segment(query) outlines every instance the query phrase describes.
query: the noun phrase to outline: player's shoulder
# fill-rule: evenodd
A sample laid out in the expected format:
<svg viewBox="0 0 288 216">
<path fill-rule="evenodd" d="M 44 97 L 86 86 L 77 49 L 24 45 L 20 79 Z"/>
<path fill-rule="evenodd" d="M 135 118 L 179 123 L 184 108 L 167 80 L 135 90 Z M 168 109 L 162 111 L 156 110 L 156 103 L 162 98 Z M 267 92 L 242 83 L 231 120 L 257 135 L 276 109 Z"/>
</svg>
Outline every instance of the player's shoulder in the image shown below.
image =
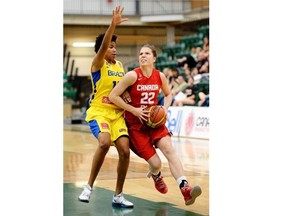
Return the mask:
<svg viewBox="0 0 288 216">
<path fill-rule="evenodd" d="M 134 69 L 129 71 L 125 74 L 125 76 L 132 77 L 137 77 L 138 76 L 136 71 Z"/>
<path fill-rule="evenodd" d="M 159 74 L 159 75 L 162 79 L 165 78 L 166 80 L 166 78 L 165 74 L 161 71 L 158 70 Z"/>
</svg>

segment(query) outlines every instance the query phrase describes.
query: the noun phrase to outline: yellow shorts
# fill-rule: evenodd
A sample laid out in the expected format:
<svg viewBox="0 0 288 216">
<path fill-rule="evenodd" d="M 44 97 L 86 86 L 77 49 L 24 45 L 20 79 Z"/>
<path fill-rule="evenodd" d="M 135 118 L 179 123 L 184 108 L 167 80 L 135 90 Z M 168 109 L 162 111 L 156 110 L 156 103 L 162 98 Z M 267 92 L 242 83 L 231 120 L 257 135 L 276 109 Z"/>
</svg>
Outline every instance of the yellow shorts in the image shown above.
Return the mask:
<svg viewBox="0 0 288 216">
<path fill-rule="evenodd" d="M 109 133 L 111 137 L 111 141 L 114 142 L 121 136 L 128 136 L 128 131 L 123 115 L 124 111 L 123 110 L 119 110 L 112 108 L 107 108 L 89 107 L 89 108 L 86 112 L 86 118 L 85 120 L 89 123 L 90 129 L 94 136 L 98 139 L 98 136 L 100 132 L 105 132 Z"/>
</svg>

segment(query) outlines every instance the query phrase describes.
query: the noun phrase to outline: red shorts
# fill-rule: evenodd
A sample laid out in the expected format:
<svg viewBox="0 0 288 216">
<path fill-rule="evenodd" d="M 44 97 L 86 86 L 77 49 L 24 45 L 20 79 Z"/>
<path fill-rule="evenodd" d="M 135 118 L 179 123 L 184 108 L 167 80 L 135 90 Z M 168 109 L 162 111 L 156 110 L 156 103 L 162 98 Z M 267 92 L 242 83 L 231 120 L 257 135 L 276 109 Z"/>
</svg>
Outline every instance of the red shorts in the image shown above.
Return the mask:
<svg viewBox="0 0 288 216">
<path fill-rule="evenodd" d="M 167 127 L 164 125 L 158 128 L 152 128 L 146 125 L 141 123 L 135 124 L 135 122 L 129 126 L 129 122 L 126 122 L 128 127 L 128 132 L 130 139 L 130 149 L 136 154 L 147 161 L 148 160 L 156 153 L 155 146 L 156 142 L 160 139 L 168 135 L 171 137 L 172 133 L 168 131 Z"/>
</svg>

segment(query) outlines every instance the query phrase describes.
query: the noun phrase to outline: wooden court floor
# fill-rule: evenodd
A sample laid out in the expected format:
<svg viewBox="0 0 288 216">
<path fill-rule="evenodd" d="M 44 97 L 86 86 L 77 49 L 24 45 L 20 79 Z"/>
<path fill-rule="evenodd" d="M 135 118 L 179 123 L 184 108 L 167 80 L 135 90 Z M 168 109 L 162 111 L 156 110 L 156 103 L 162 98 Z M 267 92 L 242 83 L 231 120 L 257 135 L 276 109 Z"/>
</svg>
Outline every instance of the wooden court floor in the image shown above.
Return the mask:
<svg viewBox="0 0 288 216">
<path fill-rule="evenodd" d="M 155 215 L 196 216 L 209 215 L 209 140 L 190 139 L 174 137 L 172 139 L 173 145 L 176 150 L 183 165 L 185 173 L 191 185 L 197 184 L 201 186 L 202 190 L 201 196 L 197 198 L 194 204 L 190 206 L 186 206 L 181 193 L 176 182 L 170 173 L 166 158 L 158 151 L 163 163 L 163 168 L 162 172 L 166 183 L 169 188 L 167 194 L 160 194 L 154 187 L 153 180 L 146 178 L 148 167 L 147 163 L 132 152 L 128 171 L 123 191 L 125 197 L 135 204 L 133 209 L 119 209 L 111 207 L 111 202 L 116 182 L 117 152 L 115 147 L 111 147 L 106 157 L 102 167 L 94 185 L 94 190 L 91 197 L 90 203 L 81 203 L 77 199 L 88 179 L 92 160 L 94 152 L 97 146 L 97 141 L 90 132 L 88 126 L 78 125 L 65 125 L 63 133 L 63 180 L 63 195 L 64 193 L 63 201 L 64 205 L 63 210 L 63 215 L 68 216 L 123 215 L 136 216 L 141 215 L 146 216 Z"/>
</svg>

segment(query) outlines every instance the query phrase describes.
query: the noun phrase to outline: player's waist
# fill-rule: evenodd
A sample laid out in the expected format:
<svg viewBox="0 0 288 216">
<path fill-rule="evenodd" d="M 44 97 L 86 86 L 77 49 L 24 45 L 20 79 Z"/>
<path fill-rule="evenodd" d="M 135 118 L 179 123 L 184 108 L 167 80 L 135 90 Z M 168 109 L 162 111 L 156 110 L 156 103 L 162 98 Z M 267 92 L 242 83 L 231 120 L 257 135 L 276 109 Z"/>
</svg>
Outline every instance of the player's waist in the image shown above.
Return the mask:
<svg viewBox="0 0 288 216">
<path fill-rule="evenodd" d="M 123 110 L 110 101 L 108 96 L 100 96 L 102 97 L 97 97 L 92 100 L 90 104 L 90 106 L 102 107 L 106 108 L 104 107 L 109 107 L 107 108 L 111 107 L 116 109 Z"/>
</svg>

